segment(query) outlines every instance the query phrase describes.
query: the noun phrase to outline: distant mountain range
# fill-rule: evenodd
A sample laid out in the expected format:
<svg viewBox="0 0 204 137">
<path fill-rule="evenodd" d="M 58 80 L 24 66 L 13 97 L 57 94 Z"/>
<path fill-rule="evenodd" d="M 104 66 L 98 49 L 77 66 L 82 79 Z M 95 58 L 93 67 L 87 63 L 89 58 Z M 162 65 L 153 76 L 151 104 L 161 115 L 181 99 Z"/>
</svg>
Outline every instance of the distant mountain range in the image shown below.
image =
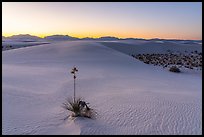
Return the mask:
<svg viewBox="0 0 204 137">
<path fill-rule="evenodd" d="M 106 36 L 98 38 L 89 38 L 91 37 L 82 38 L 72 37 L 68 35 L 55 35 L 47 36 L 43 38 L 42 38 L 28 34 L 18 34 L 20 35 L 15 35 L 8 37 L 2 36 L 2 41 L 16 41 L 27 42 L 44 41 L 58 41 L 75 40 L 98 40 L 107 41 L 124 40 L 145 40 L 149 41 L 164 42 L 178 42 L 182 44 L 189 44 L 198 43 L 202 44 L 202 40 L 188 40 L 170 39 L 161 39 L 157 38 L 153 39 L 149 39 L 133 38 L 119 38 L 110 36 Z"/>
<path fill-rule="evenodd" d="M 57 41 L 71 40 L 79 40 L 79 38 L 73 37 L 66 35 L 50 35 L 52 36 L 47 36 L 43 39 L 50 41 L 54 41 L 52 40 Z"/>
<path fill-rule="evenodd" d="M 34 36 L 27 34 L 21 34 L 19 35 L 15 35 L 8 37 L 2 36 L 2 40 L 4 41 L 9 40 L 16 41 L 29 42 L 38 41 L 42 39 L 42 38 L 35 36 Z"/>
</svg>

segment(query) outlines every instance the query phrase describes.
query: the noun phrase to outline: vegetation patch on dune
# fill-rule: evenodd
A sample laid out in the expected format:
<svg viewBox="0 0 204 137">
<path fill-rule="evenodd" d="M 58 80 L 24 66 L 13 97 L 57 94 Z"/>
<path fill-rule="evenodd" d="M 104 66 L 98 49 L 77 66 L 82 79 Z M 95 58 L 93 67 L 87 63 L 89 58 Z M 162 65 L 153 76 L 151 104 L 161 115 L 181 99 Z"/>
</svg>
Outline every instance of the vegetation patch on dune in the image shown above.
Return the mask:
<svg viewBox="0 0 204 137">
<path fill-rule="evenodd" d="M 178 68 L 183 67 L 190 69 L 198 69 L 202 70 L 202 53 L 200 53 L 196 51 L 194 51 L 194 52 L 182 54 L 183 53 L 173 53 L 169 52 L 165 54 L 141 54 L 133 55 L 131 56 L 147 64 L 152 64 L 156 66 L 162 66 L 164 68 L 168 67 L 171 70 L 169 71 L 174 71 L 178 72 Z"/>
</svg>

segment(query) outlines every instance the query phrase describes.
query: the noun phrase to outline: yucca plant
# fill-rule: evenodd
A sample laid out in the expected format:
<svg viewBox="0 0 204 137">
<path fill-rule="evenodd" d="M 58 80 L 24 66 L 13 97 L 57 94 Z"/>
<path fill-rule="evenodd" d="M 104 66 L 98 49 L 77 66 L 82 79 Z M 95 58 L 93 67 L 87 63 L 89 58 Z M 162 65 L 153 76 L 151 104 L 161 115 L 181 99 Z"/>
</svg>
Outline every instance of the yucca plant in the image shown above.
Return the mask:
<svg viewBox="0 0 204 137">
<path fill-rule="evenodd" d="M 76 98 L 76 99 L 74 102 L 73 99 L 69 98 L 67 98 L 65 102 L 64 102 L 62 106 L 64 109 L 72 112 L 71 116 L 75 117 L 82 116 L 80 117 L 85 117 L 95 119 L 97 115 L 96 111 L 92 108 L 91 108 L 86 104 L 90 104 L 88 103 L 87 103 L 80 98 Z"/>
<path fill-rule="evenodd" d="M 69 111 L 73 112 L 72 115 L 72 116 L 76 117 L 81 115 L 81 113 L 79 103 L 81 100 L 81 98 L 79 98 L 75 101 L 72 100 L 74 99 L 68 98 L 67 98 L 65 102 L 64 102 L 62 106 L 65 110 L 69 110 Z"/>
<path fill-rule="evenodd" d="M 96 118 L 97 113 L 96 112 L 94 109 L 90 108 L 87 104 L 90 104 L 88 103 L 87 103 L 80 98 L 77 98 L 76 100 L 75 93 L 75 86 L 76 72 L 78 72 L 78 70 L 75 66 L 71 71 L 71 74 L 73 74 L 74 82 L 74 96 L 73 100 L 72 98 L 67 98 L 65 102 L 64 102 L 62 106 L 64 109 L 72 112 L 72 115 L 70 116 L 78 117 L 76 116 L 81 116 L 91 118 Z"/>
</svg>

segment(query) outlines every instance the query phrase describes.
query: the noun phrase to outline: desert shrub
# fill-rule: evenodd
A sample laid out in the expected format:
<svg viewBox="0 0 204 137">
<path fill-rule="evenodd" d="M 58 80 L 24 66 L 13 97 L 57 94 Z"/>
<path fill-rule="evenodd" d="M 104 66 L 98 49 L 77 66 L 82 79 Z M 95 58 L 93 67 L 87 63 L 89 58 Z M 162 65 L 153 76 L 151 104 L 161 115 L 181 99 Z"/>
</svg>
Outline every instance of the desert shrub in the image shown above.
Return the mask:
<svg viewBox="0 0 204 137">
<path fill-rule="evenodd" d="M 177 67 L 175 66 L 171 66 L 173 67 L 170 67 L 169 71 L 174 72 L 175 72 L 179 73 L 180 71 L 181 70 Z"/>
<path fill-rule="evenodd" d="M 144 63 L 149 64 L 151 62 L 147 61 L 144 61 Z"/>
<path fill-rule="evenodd" d="M 72 115 L 70 116 L 76 117 L 80 116 L 83 117 L 92 118 L 92 119 L 96 118 L 97 113 L 96 112 L 93 108 L 90 108 L 87 104 L 89 103 L 87 103 L 80 98 L 76 98 L 75 102 L 73 99 L 69 98 L 67 98 L 65 102 L 64 102 L 62 106 L 64 109 L 72 112 Z"/>
</svg>

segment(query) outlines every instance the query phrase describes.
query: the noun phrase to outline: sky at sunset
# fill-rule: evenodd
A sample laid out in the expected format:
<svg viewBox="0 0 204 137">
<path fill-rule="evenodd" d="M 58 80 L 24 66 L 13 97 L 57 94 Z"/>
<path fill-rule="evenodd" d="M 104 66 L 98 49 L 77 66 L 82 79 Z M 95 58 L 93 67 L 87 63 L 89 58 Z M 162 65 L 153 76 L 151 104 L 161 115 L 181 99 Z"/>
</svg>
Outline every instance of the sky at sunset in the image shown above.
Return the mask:
<svg viewBox="0 0 204 137">
<path fill-rule="evenodd" d="M 202 39 L 202 2 L 128 2 L 2 2 L 2 36 L 8 36 L 20 34 L 29 34 L 43 37 L 49 35 L 59 34 L 82 38 L 85 37 L 93 37 L 95 38 L 103 36 L 113 36 L 121 38 L 144 38 L 148 39 L 153 38 L 178 39 Z"/>
</svg>

